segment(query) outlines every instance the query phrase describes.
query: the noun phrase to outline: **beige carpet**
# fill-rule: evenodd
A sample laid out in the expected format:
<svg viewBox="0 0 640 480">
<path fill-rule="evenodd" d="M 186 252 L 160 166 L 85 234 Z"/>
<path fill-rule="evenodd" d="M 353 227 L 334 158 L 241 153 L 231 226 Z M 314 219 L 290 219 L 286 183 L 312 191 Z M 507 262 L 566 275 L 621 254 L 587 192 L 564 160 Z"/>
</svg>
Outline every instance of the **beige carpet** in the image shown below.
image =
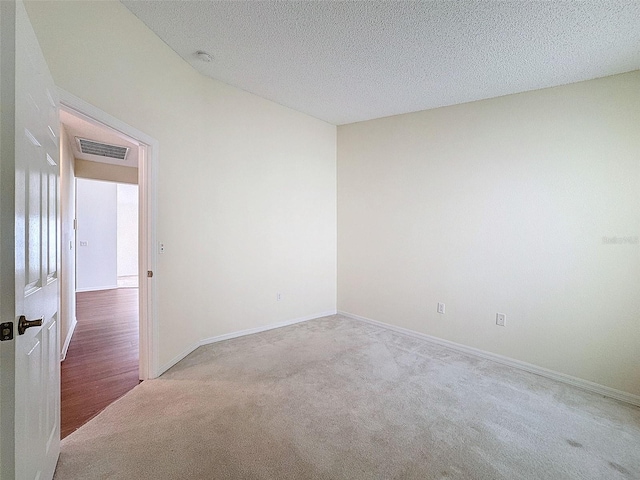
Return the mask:
<svg viewBox="0 0 640 480">
<path fill-rule="evenodd" d="M 640 479 L 640 409 L 504 366 L 465 355 L 365 323 L 333 316 L 200 348 L 157 380 L 146 381 L 63 441 L 56 479 L 472 479 L 607 479 Z"/>
</svg>

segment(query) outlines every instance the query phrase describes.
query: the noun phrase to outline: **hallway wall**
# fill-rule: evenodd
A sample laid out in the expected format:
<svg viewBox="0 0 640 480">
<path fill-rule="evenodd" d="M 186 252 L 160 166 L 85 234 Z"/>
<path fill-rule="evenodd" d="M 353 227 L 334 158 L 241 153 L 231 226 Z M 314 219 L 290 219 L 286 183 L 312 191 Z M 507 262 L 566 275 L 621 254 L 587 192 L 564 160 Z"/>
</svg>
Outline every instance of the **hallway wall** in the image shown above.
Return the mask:
<svg viewBox="0 0 640 480">
<path fill-rule="evenodd" d="M 76 292 L 82 292 L 117 288 L 117 184 L 108 182 L 78 178 L 76 182 L 77 228 L 77 275 Z"/>
<path fill-rule="evenodd" d="M 117 277 L 138 275 L 138 185 L 117 184 Z"/>
<path fill-rule="evenodd" d="M 76 197 L 74 172 L 75 164 L 69 137 L 64 125 L 60 125 L 60 188 L 61 232 L 60 236 L 61 248 L 60 291 L 61 298 L 60 307 L 60 341 L 61 355 L 64 356 L 76 324 L 76 301 L 75 296 L 76 274 L 76 243 L 74 226 Z"/>
</svg>

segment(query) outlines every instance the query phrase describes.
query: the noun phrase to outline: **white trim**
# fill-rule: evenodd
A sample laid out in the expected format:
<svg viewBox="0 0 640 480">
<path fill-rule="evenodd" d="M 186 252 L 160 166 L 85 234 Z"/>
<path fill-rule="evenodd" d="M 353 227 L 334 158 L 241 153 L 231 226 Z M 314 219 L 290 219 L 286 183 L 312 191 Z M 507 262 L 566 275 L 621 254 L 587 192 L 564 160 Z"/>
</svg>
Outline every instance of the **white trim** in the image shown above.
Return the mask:
<svg viewBox="0 0 640 480">
<path fill-rule="evenodd" d="M 59 87 L 58 88 L 60 105 L 63 110 L 66 107 L 71 110 L 73 114 L 79 114 L 87 120 L 104 124 L 117 131 L 125 135 L 128 142 L 132 139 L 137 140 L 148 145 L 158 145 L 158 141 L 147 134 L 99 109 L 93 105 L 74 95 Z"/>
<path fill-rule="evenodd" d="M 155 277 L 148 278 L 147 271 L 156 272 L 157 258 L 157 236 L 156 232 L 157 218 L 158 153 L 159 149 L 158 143 L 155 141 L 145 146 L 141 146 L 139 150 L 144 161 L 140 164 L 138 169 L 139 203 L 146 206 L 141 209 L 139 239 L 140 245 L 146 245 L 146 256 L 140 252 L 139 259 L 139 288 L 140 302 L 140 318 L 141 332 L 145 337 L 144 344 L 148 350 L 141 349 L 141 357 L 145 359 L 140 362 L 140 379 L 155 378 L 162 373 L 159 366 L 159 328 Z"/>
<path fill-rule="evenodd" d="M 81 288 L 76 288 L 76 293 L 89 292 L 95 291 L 108 290 L 116 289 L 119 287 L 116 285 L 110 285 L 108 286 L 89 287 Z"/>
<path fill-rule="evenodd" d="M 336 310 L 329 311 L 289 320 L 267 325 L 216 336 L 203 339 L 193 344 L 171 360 L 162 366 L 160 370 L 161 374 L 165 372 L 198 348 L 202 346 L 244 336 L 250 335 L 288 326 L 336 314 Z"/>
<path fill-rule="evenodd" d="M 199 346 L 203 346 L 209 344 L 239 337 L 253 334 L 284 327 L 336 314 L 336 310 L 329 311 L 289 320 L 267 325 L 230 333 L 204 339 L 199 342 Z"/>
<path fill-rule="evenodd" d="M 521 370 L 555 380 L 587 391 L 608 397 L 640 407 L 640 396 L 612 388 L 589 381 L 507 357 L 435 337 L 412 330 L 360 316 L 339 310 L 337 314 L 353 319 L 361 321 L 413 337 L 469 355 L 486 359 Z"/>
<path fill-rule="evenodd" d="M 77 319 L 74 317 L 72 320 L 72 322 L 66 337 L 62 350 L 60 360 L 61 362 L 65 360 L 70 343 L 70 342 L 75 331 L 75 329 L 77 325 Z"/>
<path fill-rule="evenodd" d="M 157 295 L 155 277 L 148 279 L 146 271 L 156 272 L 156 253 L 155 249 L 157 216 L 157 180 L 159 143 L 156 139 L 116 118 L 74 95 L 58 87 L 61 109 L 68 111 L 91 122 L 104 125 L 138 142 L 141 156 L 138 171 L 138 179 L 141 213 L 139 222 L 140 228 L 139 243 L 140 253 L 139 257 L 140 333 L 140 364 L 139 375 L 141 379 L 156 378 L 161 372 L 158 361 L 159 329 L 157 311 Z"/>
<path fill-rule="evenodd" d="M 197 349 L 201 346 L 199 341 L 191 345 L 184 350 L 179 354 L 173 358 L 173 359 L 161 366 L 160 371 L 160 376 L 175 365 Z"/>
</svg>

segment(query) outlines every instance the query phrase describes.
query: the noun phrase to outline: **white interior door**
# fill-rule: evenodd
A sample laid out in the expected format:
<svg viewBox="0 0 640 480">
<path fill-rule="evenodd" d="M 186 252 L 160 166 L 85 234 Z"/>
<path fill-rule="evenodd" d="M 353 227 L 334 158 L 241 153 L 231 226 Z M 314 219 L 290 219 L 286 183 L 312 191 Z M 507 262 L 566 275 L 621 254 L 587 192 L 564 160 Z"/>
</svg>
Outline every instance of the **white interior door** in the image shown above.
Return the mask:
<svg viewBox="0 0 640 480">
<path fill-rule="evenodd" d="M 7 26 L 7 13 L 15 17 L 15 84 L 14 157 L 6 159 L 7 147 L 3 136 L 2 203 L 3 214 L 1 226 L 3 239 L 13 230 L 14 243 L 2 242 L 2 299 L 13 297 L 2 305 L 3 322 L 13 321 L 14 339 L 2 342 L 2 437 L 2 463 L 0 473 L 3 479 L 50 480 L 53 476 L 59 453 L 60 435 L 60 398 L 58 313 L 59 297 L 58 274 L 59 257 L 58 164 L 58 110 L 55 88 L 23 5 L 20 1 L 16 3 L 2 1 L 2 28 Z M 3 77 L 11 68 L 5 61 L 11 53 L 3 35 L 2 46 Z M 7 275 L 12 256 L 15 275 Z M 7 99 L 7 85 L 3 83 L 3 101 Z M 5 408 L 13 411 L 13 426 Z M 13 189 L 8 177 L 13 170 Z M 6 126 L 6 109 L 3 118 L 3 130 Z M 14 308 L 7 307 L 12 299 Z M 20 322 L 21 317 L 32 323 Z"/>
</svg>

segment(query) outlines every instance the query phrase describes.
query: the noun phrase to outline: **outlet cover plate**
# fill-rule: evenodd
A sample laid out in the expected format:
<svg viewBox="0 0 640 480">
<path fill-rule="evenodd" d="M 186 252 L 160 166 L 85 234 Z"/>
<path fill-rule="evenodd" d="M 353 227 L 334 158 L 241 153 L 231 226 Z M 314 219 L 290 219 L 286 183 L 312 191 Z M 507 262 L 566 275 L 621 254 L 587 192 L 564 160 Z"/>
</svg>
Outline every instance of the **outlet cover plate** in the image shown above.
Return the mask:
<svg viewBox="0 0 640 480">
<path fill-rule="evenodd" d="M 501 326 L 506 326 L 506 314 L 502 313 L 497 313 L 496 316 L 496 325 Z"/>
<path fill-rule="evenodd" d="M 437 308 L 437 312 L 440 314 L 445 314 L 445 304 L 443 303 L 438 303 Z"/>
</svg>

